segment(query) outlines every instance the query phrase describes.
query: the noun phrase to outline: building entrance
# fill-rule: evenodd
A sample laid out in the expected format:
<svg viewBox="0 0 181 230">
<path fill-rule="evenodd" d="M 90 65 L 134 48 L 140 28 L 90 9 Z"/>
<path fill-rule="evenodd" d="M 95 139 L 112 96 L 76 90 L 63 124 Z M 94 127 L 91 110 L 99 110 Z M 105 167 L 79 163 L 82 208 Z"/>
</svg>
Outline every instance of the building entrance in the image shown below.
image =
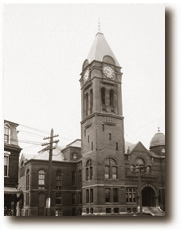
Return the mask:
<svg viewBox="0 0 181 230">
<path fill-rule="evenodd" d="M 141 193 L 142 195 L 142 206 L 155 207 L 156 205 L 156 201 L 155 190 L 154 192 L 153 188 L 149 187 L 144 187 L 146 188 L 143 188 Z"/>
</svg>

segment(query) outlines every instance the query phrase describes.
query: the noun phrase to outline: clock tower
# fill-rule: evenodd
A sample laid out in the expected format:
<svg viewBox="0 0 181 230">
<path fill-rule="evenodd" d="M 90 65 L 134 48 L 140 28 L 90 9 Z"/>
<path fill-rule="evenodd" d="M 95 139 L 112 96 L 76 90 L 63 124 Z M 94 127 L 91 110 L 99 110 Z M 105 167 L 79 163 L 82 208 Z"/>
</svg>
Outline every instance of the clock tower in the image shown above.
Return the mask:
<svg viewBox="0 0 181 230">
<path fill-rule="evenodd" d="M 80 81 L 81 89 L 81 113 L 82 117 L 81 126 L 81 136 L 82 144 L 81 148 L 82 154 L 82 209 L 82 215 L 96 215 L 116 213 L 120 213 L 125 211 L 126 198 L 125 185 L 124 142 L 124 122 L 122 108 L 122 92 L 121 88 L 122 78 L 121 68 L 118 62 L 101 31 L 99 31 L 96 36 L 87 58 L 83 63 Z"/>
</svg>

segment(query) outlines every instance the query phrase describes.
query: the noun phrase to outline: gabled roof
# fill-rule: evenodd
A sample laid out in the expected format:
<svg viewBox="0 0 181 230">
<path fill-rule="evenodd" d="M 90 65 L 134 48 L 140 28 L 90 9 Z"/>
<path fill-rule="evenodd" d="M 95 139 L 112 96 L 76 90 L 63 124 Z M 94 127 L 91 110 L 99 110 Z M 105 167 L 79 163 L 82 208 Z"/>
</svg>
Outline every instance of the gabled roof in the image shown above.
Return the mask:
<svg viewBox="0 0 181 230">
<path fill-rule="evenodd" d="M 146 148 L 140 141 L 138 143 L 134 144 L 133 144 L 129 142 L 125 142 L 125 153 L 128 154 L 133 154 L 131 153 L 137 149 L 140 150 L 140 148 L 149 153 L 150 154 L 149 150 L 147 149 Z"/>
<path fill-rule="evenodd" d="M 52 150 L 52 161 L 64 161 L 64 155 L 61 151 L 61 148 L 58 146 L 56 146 L 56 148 Z M 49 150 L 47 150 L 40 152 L 40 153 L 32 158 L 32 159 L 39 160 L 43 160 L 48 161 L 49 159 Z"/>
<path fill-rule="evenodd" d="M 63 150 L 67 149 L 69 147 L 74 147 L 81 148 L 81 139 L 77 139 L 75 140 L 69 144 L 67 145 L 66 146 L 66 147 L 61 150 Z"/>
<path fill-rule="evenodd" d="M 107 42 L 103 34 L 104 33 L 98 32 L 96 35 L 95 39 L 89 53 L 87 58 L 90 64 L 93 60 L 94 60 L 102 62 L 103 61 L 103 57 L 107 55 L 112 57 L 114 59 L 115 63 L 116 66 L 120 67 L 119 63 L 116 58 Z"/>
</svg>

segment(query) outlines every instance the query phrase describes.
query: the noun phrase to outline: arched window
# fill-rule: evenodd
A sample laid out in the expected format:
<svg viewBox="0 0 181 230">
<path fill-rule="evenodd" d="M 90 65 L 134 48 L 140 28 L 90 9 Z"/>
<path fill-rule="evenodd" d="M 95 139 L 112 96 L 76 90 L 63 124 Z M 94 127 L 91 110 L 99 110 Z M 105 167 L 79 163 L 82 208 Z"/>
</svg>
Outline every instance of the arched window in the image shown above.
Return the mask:
<svg viewBox="0 0 181 230">
<path fill-rule="evenodd" d="M 145 161 L 141 158 L 137 158 L 135 164 L 136 162 L 135 166 L 136 164 L 136 171 L 138 172 L 140 169 L 140 172 L 144 172 L 145 170 Z"/>
<path fill-rule="evenodd" d="M 118 169 L 117 162 L 112 158 L 108 158 L 105 162 L 105 179 L 117 179 L 118 177 Z"/>
<path fill-rule="evenodd" d="M 88 113 L 88 93 L 86 93 L 85 98 L 85 114 L 87 117 Z"/>
<path fill-rule="evenodd" d="M 6 123 L 4 126 L 4 141 L 5 143 L 9 143 L 10 139 L 10 128 Z"/>
<path fill-rule="evenodd" d="M 101 101 L 104 106 L 105 104 L 105 92 L 106 92 L 105 88 L 101 88 Z"/>
<path fill-rule="evenodd" d="M 86 182 L 88 180 L 92 180 L 93 176 L 93 168 L 91 159 L 89 159 L 86 164 Z"/>
<path fill-rule="evenodd" d="M 30 173 L 29 168 L 26 172 L 26 190 L 29 190 L 30 182 Z"/>
<path fill-rule="evenodd" d="M 44 189 L 45 185 L 45 171 L 43 170 L 39 170 L 38 175 L 38 181 L 39 189 Z"/>
<path fill-rule="evenodd" d="M 56 173 L 56 189 L 59 190 L 61 189 L 62 180 L 61 176 L 61 172 L 59 169 Z"/>
<path fill-rule="evenodd" d="M 112 106 L 113 108 L 114 104 L 114 90 L 112 88 L 110 91 L 109 98 L 110 106 Z"/>
<path fill-rule="evenodd" d="M 93 90 L 91 88 L 90 93 L 90 113 L 92 113 L 93 107 Z"/>
<path fill-rule="evenodd" d="M 148 165 L 146 168 L 146 173 L 148 173 L 148 175 L 151 171 L 151 166 Z"/>
</svg>

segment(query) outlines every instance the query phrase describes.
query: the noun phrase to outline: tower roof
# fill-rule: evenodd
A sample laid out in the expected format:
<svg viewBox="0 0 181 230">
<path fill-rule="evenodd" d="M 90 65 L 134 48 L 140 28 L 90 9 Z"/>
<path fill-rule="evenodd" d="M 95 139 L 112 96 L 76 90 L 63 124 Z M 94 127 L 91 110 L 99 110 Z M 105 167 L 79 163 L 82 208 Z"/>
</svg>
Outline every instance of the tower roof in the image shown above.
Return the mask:
<svg viewBox="0 0 181 230">
<path fill-rule="evenodd" d="M 98 33 L 97 33 L 94 41 L 87 58 L 90 64 L 93 60 L 99 61 L 103 61 L 104 56 L 109 56 L 113 58 L 116 66 L 120 67 L 119 63 L 116 58 L 107 42 L 103 34 L 99 29 Z"/>
<path fill-rule="evenodd" d="M 155 134 L 151 140 L 150 144 L 150 148 L 153 147 L 158 146 L 165 145 L 165 136 L 162 132 L 161 134 L 159 127 L 158 130 L 159 131 Z"/>
</svg>

